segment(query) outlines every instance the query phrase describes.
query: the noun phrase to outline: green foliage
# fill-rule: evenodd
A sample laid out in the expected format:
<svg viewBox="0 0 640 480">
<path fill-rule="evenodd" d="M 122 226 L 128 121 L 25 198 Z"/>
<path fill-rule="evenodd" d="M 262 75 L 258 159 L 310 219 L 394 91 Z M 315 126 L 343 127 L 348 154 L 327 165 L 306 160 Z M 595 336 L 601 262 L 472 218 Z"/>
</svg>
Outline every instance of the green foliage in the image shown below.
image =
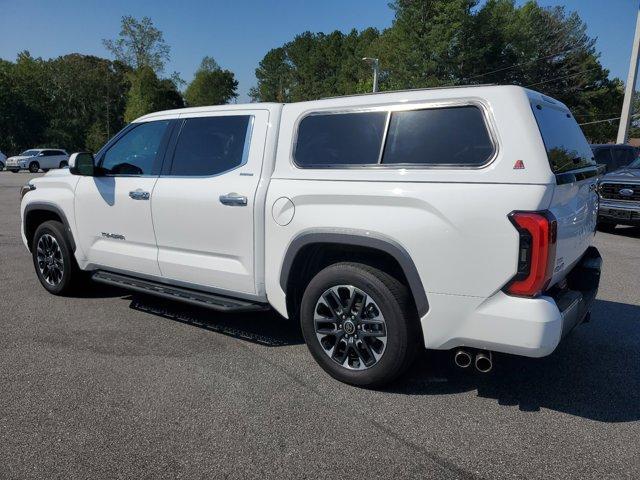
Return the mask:
<svg viewBox="0 0 640 480">
<path fill-rule="evenodd" d="M 335 32 L 329 34 L 305 32 L 282 46 L 268 51 L 256 70 L 257 86 L 251 89 L 250 95 L 256 101 L 288 102 L 370 91 L 372 74 L 370 67 L 359 59 L 365 56 L 380 58 L 380 90 L 391 90 L 485 83 L 512 84 L 526 86 L 559 99 L 570 107 L 580 123 L 617 116 L 622 102 L 622 82 L 608 78 L 609 73 L 600 63 L 594 40 L 586 34 L 586 26 L 576 13 L 567 13 L 563 7 L 542 7 L 532 0 L 518 6 L 514 0 L 395 0 L 390 5 L 395 13 L 394 23 L 380 34 L 373 29 L 346 34 Z M 618 123 L 603 122 L 583 126 L 589 140 L 600 142 L 614 139 Z"/>
<path fill-rule="evenodd" d="M 60 147 L 71 151 L 85 149 L 87 132 L 95 125 L 100 128 L 105 139 L 122 127 L 125 96 L 128 86 L 126 76 L 127 68 L 121 64 L 96 57 L 73 54 L 46 61 L 32 58 L 28 52 L 21 52 L 15 63 L 0 61 L 0 149 L 6 153 L 17 153 L 24 149 L 35 147 Z"/>
<path fill-rule="evenodd" d="M 104 39 L 103 44 L 107 50 L 113 54 L 116 59 L 135 70 L 145 67 L 149 67 L 156 73 L 163 72 L 165 62 L 169 60 L 170 47 L 165 42 L 162 32 L 155 27 L 150 17 L 143 17 L 141 21 L 137 21 L 133 16 L 123 16 L 121 22 L 121 30 L 118 38 L 114 40 Z"/>
<path fill-rule="evenodd" d="M 18 70 L 17 65 L 0 59 L 0 150 L 7 154 L 17 153 L 32 140 L 36 142 L 42 141 L 46 124 L 43 111 L 39 109 L 34 100 L 39 92 L 35 90 L 33 96 L 29 95 L 28 83 L 32 83 L 30 78 L 25 78 L 25 83 L 19 82 L 16 75 Z M 30 56 L 25 58 L 31 60 Z"/>
<path fill-rule="evenodd" d="M 327 34 L 306 32 L 295 37 L 293 41 L 287 43 L 282 47 L 268 51 L 256 70 L 258 85 L 250 90 L 250 96 L 257 101 L 267 101 L 284 102 L 308 100 L 323 97 L 367 92 L 372 88 L 371 68 L 360 59 L 369 55 L 372 44 L 378 37 L 380 33 L 372 28 L 360 32 L 353 30 L 347 34 L 337 31 Z"/>
<path fill-rule="evenodd" d="M 168 79 L 159 79 L 156 75 L 152 68 L 144 66 L 129 74 L 129 81 L 131 86 L 127 95 L 126 108 L 124 114 L 124 120 L 128 123 L 143 115 L 156 111 L 177 108 L 182 108 L 184 104 L 181 94 L 177 90 L 172 80 Z"/>
<path fill-rule="evenodd" d="M 204 57 L 200 66 L 196 72 L 192 81 L 188 86 L 185 92 L 185 99 L 188 106 L 201 106 L 227 104 L 231 99 L 238 97 L 237 92 L 238 83 L 232 71 L 222 69 L 212 57 Z"/>
</svg>

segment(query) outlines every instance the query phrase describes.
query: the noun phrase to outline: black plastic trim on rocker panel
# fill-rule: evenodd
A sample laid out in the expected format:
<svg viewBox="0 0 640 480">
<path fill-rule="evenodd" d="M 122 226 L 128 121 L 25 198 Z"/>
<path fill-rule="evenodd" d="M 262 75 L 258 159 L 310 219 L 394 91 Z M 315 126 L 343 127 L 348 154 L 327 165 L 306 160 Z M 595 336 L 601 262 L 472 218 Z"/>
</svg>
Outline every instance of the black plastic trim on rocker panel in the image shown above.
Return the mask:
<svg viewBox="0 0 640 480">
<path fill-rule="evenodd" d="M 292 240 L 288 248 L 281 268 L 280 281 L 281 288 L 286 292 L 291 268 L 298 252 L 307 245 L 319 243 L 327 243 L 366 247 L 382 251 L 392 256 L 400 265 L 408 282 L 420 317 L 424 316 L 427 312 L 429 307 L 425 291 L 416 267 L 408 252 L 398 243 L 392 239 L 366 232 L 352 231 L 348 232 L 334 231 L 310 231 L 302 233 Z"/>
</svg>

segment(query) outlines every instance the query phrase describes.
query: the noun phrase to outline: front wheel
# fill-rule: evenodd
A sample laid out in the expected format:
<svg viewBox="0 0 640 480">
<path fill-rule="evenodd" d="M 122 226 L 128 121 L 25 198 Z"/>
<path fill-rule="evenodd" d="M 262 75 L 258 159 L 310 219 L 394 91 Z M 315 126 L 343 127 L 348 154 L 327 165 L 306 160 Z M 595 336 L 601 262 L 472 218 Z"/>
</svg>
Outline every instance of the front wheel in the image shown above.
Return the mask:
<svg viewBox="0 0 640 480">
<path fill-rule="evenodd" d="M 65 295 L 71 293 L 77 288 L 82 279 L 82 272 L 78 267 L 72 252 L 71 246 L 62 223 L 53 220 L 44 222 L 37 228 L 32 241 L 32 255 L 34 265 L 39 281 L 46 290 L 55 295 Z"/>
<path fill-rule="evenodd" d="M 392 381 L 405 371 L 414 359 L 420 340 L 417 315 L 406 286 L 385 272 L 364 264 L 352 263 L 338 263 L 325 268 L 314 277 L 308 285 L 303 296 L 300 315 L 302 332 L 310 352 L 324 370 L 339 381 L 363 387 L 379 387 Z"/>
<path fill-rule="evenodd" d="M 67 167 L 68 166 L 68 162 L 66 161 L 61 161 L 59 165 L 59 169 L 62 169 Z"/>
<path fill-rule="evenodd" d="M 40 167 L 39 163 L 34 161 L 29 164 L 29 171 L 32 173 L 36 173 L 39 171 Z"/>
</svg>

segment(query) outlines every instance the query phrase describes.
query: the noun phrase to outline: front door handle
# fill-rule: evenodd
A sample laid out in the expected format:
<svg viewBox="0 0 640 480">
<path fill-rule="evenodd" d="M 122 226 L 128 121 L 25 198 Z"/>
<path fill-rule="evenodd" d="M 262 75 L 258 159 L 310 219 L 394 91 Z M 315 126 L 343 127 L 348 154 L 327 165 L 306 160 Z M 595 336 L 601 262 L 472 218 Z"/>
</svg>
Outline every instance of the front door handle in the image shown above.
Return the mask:
<svg viewBox="0 0 640 480">
<path fill-rule="evenodd" d="M 150 196 L 150 192 L 142 191 L 141 189 L 137 189 L 133 191 L 129 192 L 130 199 L 131 198 L 135 200 L 149 200 Z"/>
<path fill-rule="evenodd" d="M 247 201 L 247 197 L 238 194 L 233 192 L 226 195 L 220 195 L 219 199 L 222 204 L 230 206 L 246 206 L 248 202 Z"/>
</svg>

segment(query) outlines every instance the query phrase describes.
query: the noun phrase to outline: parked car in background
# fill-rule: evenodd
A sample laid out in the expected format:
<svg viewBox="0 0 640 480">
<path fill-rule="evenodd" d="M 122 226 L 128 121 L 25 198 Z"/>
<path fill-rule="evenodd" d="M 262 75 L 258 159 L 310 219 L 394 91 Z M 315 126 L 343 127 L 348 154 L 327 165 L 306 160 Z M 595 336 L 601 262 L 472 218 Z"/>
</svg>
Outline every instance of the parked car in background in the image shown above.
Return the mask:
<svg viewBox="0 0 640 480">
<path fill-rule="evenodd" d="M 51 169 L 64 168 L 68 166 L 69 156 L 66 151 L 59 149 L 31 149 L 23 152 L 17 156 L 9 157 L 6 162 L 6 168 L 14 173 L 23 170 L 28 170 L 32 173 L 37 173 L 41 168 L 45 173 Z"/>
<path fill-rule="evenodd" d="M 598 219 L 598 228 L 603 231 L 613 231 L 617 225 L 640 225 L 640 159 L 637 159 L 626 167 L 610 173 L 602 177 L 599 185 L 600 205 Z"/>
<path fill-rule="evenodd" d="M 620 144 L 595 144 L 591 146 L 597 164 L 605 167 L 605 173 L 612 172 L 621 168 L 625 167 L 638 158 L 638 150 L 634 147 L 630 145 Z"/>
<path fill-rule="evenodd" d="M 0 171 L 2 171 L 5 167 L 6 160 L 7 158 L 5 154 L 4 156 L 4 153 L 0 151 Z"/>
</svg>

